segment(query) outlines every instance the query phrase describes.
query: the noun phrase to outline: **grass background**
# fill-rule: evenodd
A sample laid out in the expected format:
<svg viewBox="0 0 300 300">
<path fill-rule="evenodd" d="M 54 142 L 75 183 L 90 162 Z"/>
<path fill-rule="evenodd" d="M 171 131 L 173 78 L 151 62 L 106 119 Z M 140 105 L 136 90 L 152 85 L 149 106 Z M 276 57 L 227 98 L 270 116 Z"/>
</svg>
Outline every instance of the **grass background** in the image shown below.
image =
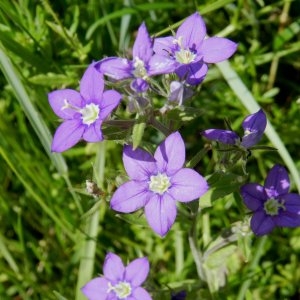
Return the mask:
<svg viewBox="0 0 300 300">
<path fill-rule="evenodd" d="M 249 112 L 249 102 L 245 90 L 231 85 L 227 76 L 233 70 L 257 102 L 264 109 L 280 140 L 286 147 L 292 158 L 292 164 L 298 175 L 300 167 L 300 117 L 300 58 L 300 1 L 294 1 L 232 0 L 202 1 L 130 1 L 91 0 L 87 1 L 15 1 L 1 0 L 0 5 L 0 57 L 2 74 L 0 74 L 0 247 L 0 299 L 80 299 L 77 286 L 78 277 L 89 279 L 80 263 L 91 224 L 89 219 L 97 213 L 96 225 L 97 236 L 90 239 L 89 247 L 97 246 L 95 260 L 87 258 L 87 262 L 95 265 L 93 276 L 101 273 L 103 260 L 108 250 L 119 254 L 125 262 L 142 255 L 148 256 L 151 263 L 151 271 L 145 287 L 152 292 L 154 299 L 169 299 L 171 291 L 188 289 L 188 299 L 238 299 L 300 299 L 300 255 L 299 229 L 279 229 L 266 239 L 250 238 L 250 255 L 246 258 L 237 247 L 218 256 L 221 261 L 226 259 L 228 275 L 225 285 L 212 296 L 203 282 L 199 282 L 187 241 L 188 220 L 182 214 L 167 237 L 162 239 L 152 233 L 138 212 L 131 220 L 115 216 L 108 206 L 109 195 L 115 187 L 115 178 L 120 181 L 125 176 L 121 160 L 121 145 L 112 141 L 90 145 L 82 143 L 61 155 L 50 153 L 51 137 L 59 123 L 48 103 L 47 93 L 55 89 L 78 88 L 78 82 L 88 64 L 105 56 L 127 55 L 139 25 L 144 20 L 150 33 L 169 34 L 168 27 L 179 22 L 197 10 L 203 15 L 210 35 L 224 35 L 239 44 L 237 53 L 230 60 L 230 65 L 212 66 L 199 94 L 189 105 L 202 111 L 202 115 L 184 123 L 180 130 L 187 143 L 187 155 L 190 159 L 205 143 L 199 136 L 200 131 L 207 128 L 224 126 L 223 118 L 230 118 L 234 129 L 239 131 L 242 120 Z M 240 221 L 240 199 L 233 193 L 214 201 L 213 208 L 205 209 L 199 220 L 199 245 L 204 248 L 234 222 Z M 284 163 L 285 156 L 276 152 L 258 151 L 251 156 L 248 166 L 251 181 L 262 182 L 268 171 L 275 163 Z M 95 179 L 105 192 L 100 202 L 84 193 L 86 179 Z M 213 171 L 214 155 L 208 154 L 196 168 L 205 176 Z M 262 144 L 273 146 L 272 135 L 263 137 Z M 293 176 L 292 188 L 295 193 L 300 183 Z M 211 267 L 222 275 L 218 261 Z M 159 137 L 151 137 L 155 143 Z"/>
</svg>

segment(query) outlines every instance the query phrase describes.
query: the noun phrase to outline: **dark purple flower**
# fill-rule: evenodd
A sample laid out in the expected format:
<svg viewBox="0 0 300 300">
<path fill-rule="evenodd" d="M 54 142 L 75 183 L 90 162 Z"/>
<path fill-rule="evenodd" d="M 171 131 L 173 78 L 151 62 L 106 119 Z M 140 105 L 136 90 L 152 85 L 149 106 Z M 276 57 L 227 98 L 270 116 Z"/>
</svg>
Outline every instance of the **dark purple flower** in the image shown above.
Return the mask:
<svg viewBox="0 0 300 300">
<path fill-rule="evenodd" d="M 207 72 L 207 63 L 216 63 L 224 60 L 230 57 L 236 50 L 237 44 L 225 38 L 216 37 L 206 38 L 206 27 L 204 21 L 198 12 L 197 12 L 187 18 L 177 30 L 175 37 L 170 36 L 161 38 L 156 38 L 154 42 L 154 50 L 156 54 L 164 55 L 167 57 L 171 57 L 176 63 L 176 74 L 182 79 L 186 79 L 187 84 L 195 85 L 199 84 L 204 78 Z"/>
<path fill-rule="evenodd" d="M 90 300 L 118 300 L 122 299 L 135 300 L 151 300 L 152 298 L 146 290 L 140 286 L 145 280 L 149 272 L 149 260 L 145 257 L 136 259 L 131 262 L 125 267 L 122 262 L 119 256 L 112 253 L 108 253 L 105 259 L 103 270 L 104 276 L 95 278 L 90 281 L 81 289 L 84 295 Z"/>
<path fill-rule="evenodd" d="M 239 137 L 238 134 L 233 131 L 227 130 L 213 129 L 209 129 L 202 132 L 202 135 L 206 137 L 207 139 L 220 142 L 224 144 L 235 145 L 241 146 L 247 149 L 251 147 L 260 141 L 265 130 L 267 123 L 267 119 L 265 114 L 261 108 L 259 111 L 253 114 L 247 116 L 244 120 L 242 124 L 244 130 L 244 134 L 242 138 Z"/>
<path fill-rule="evenodd" d="M 153 230 L 160 235 L 163 236 L 169 231 L 175 220 L 177 212 L 176 205 L 176 200 L 182 202 L 188 202 L 198 198 L 204 194 L 208 188 L 206 180 L 194 170 L 187 168 L 183 168 L 185 160 L 185 147 L 181 136 L 177 131 L 167 137 L 158 147 L 155 152 L 154 157 L 149 153 L 141 149 L 133 150 L 131 146 L 125 146 L 123 153 L 123 162 L 126 171 L 131 180 L 125 183 L 118 188 L 112 197 L 111 202 L 111 208 L 119 212 L 128 213 L 132 212 L 144 207 L 146 219 Z"/>
<path fill-rule="evenodd" d="M 186 298 L 186 291 L 181 291 L 175 294 L 172 293 L 171 298 L 171 300 L 185 300 Z"/>
<path fill-rule="evenodd" d="M 256 235 L 261 236 L 270 233 L 276 226 L 281 227 L 296 227 L 300 226 L 300 195 L 292 193 L 288 193 L 290 186 L 290 182 L 288 174 L 284 167 L 276 164 L 268 173 L 264 186 L 254 183 L 245 184 L 241 188 L 241 194 L 245 204 L 253 213 L 251 220 L 251 229 Z"/>
<path fill-rule="evenodd" d="M 118 80 L 133 78 L 131 83 L 131 87 L 134 91 L 143 92 L 147 90 L 149 86 L 147 81 L 149 77 L 161 74 L 170 73 L 174 71 L 175 65 L 173 61 L 161 55 L 154 55 L 153 50 L 153 41 L 150 37 L 146 27 L 144 23 L 142 23 L 138 30 L 138 33 L 132 50 L 133 60 L 129 60 L 125 58 L 115 57 L 109 57 L 99 61 L 96 65 L 97 70 L 111 78 Z"/>
<path fill-rule="evenodd" d="M 62 152 L 70 148 L 80 141 L 81 138 L 88 142 L 97 142 L 103 140 L 101 129 L 102 123 L 119 103 L 121 99 L 121 95 L 117 92 L 113 90 L 104 91 L 104 82 L 103 75 L 95 70 L 93 62 L 86 70 L 80 82 L 80 92 L 70 89 L 57 90 L 48 94 L 48 99 L 51 106 L 56 115 L 63 119 L 63 123 L 56 130 L 52 143 L 51 150 L 54 152 Z"/>
</svg>

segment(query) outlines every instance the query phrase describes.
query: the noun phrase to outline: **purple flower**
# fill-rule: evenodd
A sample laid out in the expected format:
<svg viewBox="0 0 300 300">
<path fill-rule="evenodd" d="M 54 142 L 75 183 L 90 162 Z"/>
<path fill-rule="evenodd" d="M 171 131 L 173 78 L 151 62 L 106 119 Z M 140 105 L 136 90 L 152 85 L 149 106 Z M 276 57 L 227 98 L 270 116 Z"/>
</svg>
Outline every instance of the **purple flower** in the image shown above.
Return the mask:
<svg viewBox="0 0 300 300">
<path fill-rule="evenodd" d="M 96 71 L 93 63 L 86 70 L 80 82 L 80 92 L 70 89 L 57 90 L 50 93 L 48 95 L 49 102 L 56 115 L 63 119 L 63 123 L 56 130 L 52 143 L 51 150 L 54 152 L 62 152 L 70 148 L 80 141 L 81 138 L 88 142 L 97 142 L 103 140 L 101 129 L 102 122 L 106 119 L 111 112 L 119 103 L 121 99 L 121 95 L 117 92 L 113 90 L 104 91 L 104 82 L 103 75 Z"/>
<path fill-rule="evenodd" d="M 175 37 L 172 36 L 154 39 L 154 49 L 155 53 L 171 57 L 176 63 L 176 74 L 182 79 L 186 78 L 186 82 L 192 85 L 196 85 L 203 81 L 208 69 L 206 63 L 216 63 L 224 60 L 230 57 L 236 50 L 237 44 L 225 38 L 216 37 L 206 38 L 206 27 L 204 21 L 198 12 L 197 12 L 187 18 L 177 30 Z"/>
<path fill-rule="evenodd" d="M 185 300 L 186 298 L 186 291 L 182 290 L 184 291 L 181 291 L 175 294 L 172 293 L 171 298 L 171 300 Z"/>
<path fill-rule="evenodd" d="M 138 30 L 138 34 L 132 49 L 133 60 L 117 57 L 109 57 L 99 61 L 96 65 L 97 70 L 98 70 L 109 77 L 116 80 L 120 80 L 132 78 L 131 87 L 134 91 L 143 92 L 147 90 L 149 86 L 147 81 L 150 76 L 161 74 L 170 73 L 174 71 L 175 65 L 173 61 L 161 55 L 154 55 L 153 50 L 153 41 L 150 37 L 146 27 L 144 23 L 142 23 Z"/>
<path fill-rule="evenodd" d="M 281 227 L 296 227 L 300 226 L 300 195 L 292 193 L 288 193 L 290 185 L 290 182 L 288 174 L 284 167 L 276 164 L 268 173 L 264 186 L 254 183 L 245 184 L 241 188 L 241 194 L 245 204 L 253 213 L 251 220 L 251 229 L 256 235 L 261 236 L 270 233 L 276 226 Z"/>
<path fill-rule="evenodd" d="M 111 202 L 111 208 L 119 212 L 128 213 L 132 212 L 144 207 L 146 219 L 153 230 L 160 235 L 163 236 L 169 231 L 175 220 L 177 212 L 176 205 L 176 200 L 182 202 L 188 202 L 198 198 L 204 194 L 208 188 L 207 182 L 203 177 L 193 170 L 188 168 L 183 168 L 185 160 L 185 147 L 181 136 L 177 131 L 167 137 L 158 147 L 155 152 L 154 157 L 147 152 L 141 149 L 133 150 L 131 146 L 125 146 L 123 153 L 123 162 L 126 171 L 131 180 L 125 183 L 118 188 L 112 197 Z"/>
<path fill-rule="evenodd" d="M 259 111 L 253 114 L 247 116 L 243 121 L 242 126 L 244 130 L 244 134 L 242 138 L 239 137 L 238 134 L 233 131 L 227 130 L 213 129 L 209 129 L 202 132 L 202 135 L 206 137 L 207 139 L 220 142 L 224 144 L 235 145 L 241 146 L 247 149 L 251 147 L 260 141 L 265 130 L 267 123 L 267 119 L 265 114 L 261 108 Z"/>
<path fill-rule="evenodd" d="M 90 281 L 81 289 L 84 295 L 90 300 L 117 300 L 121 299 L 134 300 L 151 300 L 152 298 L 146 290 L 140 286 L 145 280 L 149 272 L 149 260 L 145 257 L 136 259 L 131 262 L 125 267 L 122 262 L 119 256 L 112 253 L 108 253 L 105 259 L 103 270 L 104 276 L 95 278 Z"/>
</svg>

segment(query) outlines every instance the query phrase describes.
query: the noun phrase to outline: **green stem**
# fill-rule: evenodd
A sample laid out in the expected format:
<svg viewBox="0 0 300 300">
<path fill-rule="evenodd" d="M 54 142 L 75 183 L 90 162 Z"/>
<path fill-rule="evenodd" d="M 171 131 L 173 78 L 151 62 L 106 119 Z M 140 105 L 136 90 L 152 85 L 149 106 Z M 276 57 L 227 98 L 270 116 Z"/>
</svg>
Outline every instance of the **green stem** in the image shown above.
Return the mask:
<svg viewBox="0 0 300 300">
<path fill-rule="evenodd" d="M 158 120 L 157 121 L 153 115 L 149 121 L 151 125 L 152 126 L 156 129 L 162 133 L 166 136 L 170 135 L 172 132 L 172 131 L 160 122 Z"/>
<path fill-rule="evenodd" d="M 82 247 L 82 253 L 80 261 L 77 283 L 75 300 L 86 300 L 86 297 L 82 294 L 81 289 L 92 277 L 94 268 L 94 262 L 96 251 L 98 228 L 100 211 L 97 202 L 96 209 L 89 216 L 87 220 L 85 233 L 86 239 Z M 98 186 L 102 188 L 104 178 L 105 158 L 105 142 L 100 142 L 98 148 L 96 155 L 94 171 L 94 178 L 96 181 Z"/>
<path fill-rule="evenodd" d="M 261 237 L 256 248 L 256 252 L 255 253 L 252 261 L 249 267 L 249 271 L 252 272 L 255 270 L 264 251 L 264 247 L 267 240 L 267 236 Z M 238 295 L 236 299 L 238 300 L 242 300 L 245 299 L 245 295 L 249 288 L 251 284 L 252 280 L 252 278 L 248 278 L 250 279 L 245 280 L 242 285 L 239 291 Z"/>
</svg>

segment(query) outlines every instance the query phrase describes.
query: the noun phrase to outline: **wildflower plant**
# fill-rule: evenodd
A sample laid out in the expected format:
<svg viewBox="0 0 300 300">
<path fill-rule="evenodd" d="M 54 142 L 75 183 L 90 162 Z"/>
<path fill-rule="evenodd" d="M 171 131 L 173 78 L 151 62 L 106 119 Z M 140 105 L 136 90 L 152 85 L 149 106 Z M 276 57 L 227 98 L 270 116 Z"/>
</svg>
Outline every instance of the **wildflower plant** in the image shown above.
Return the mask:
<svg viewBox="0 0 300 300">
<path fill-rule="evenodd" d="M 170 230 L 179 231 L 188 228 L 186 235 L 191 255 L 202 287 L 192 287 L 215 295 L 225 284 L 228 271 L 227 258 L 238 251 L 237 247 L 243 248 L 242 252 L 248 259 L 250 229 L 258 236 L 269 234 L 276 227 L 300 227 L 300 196 L 295 193 L 289 193 L 290 183 L 287 171 L 283 166 L 276 164 L 267 175 L 264 186 L 254 183 L 246 183 L 251 175 L 246 165 L 250 151 L 261 148 L 267 151 L 271 147 L 257 146 L 265 132 L 267 124 L 267 113 L 261 109 L 245 117 L 241 125 L 245 134 L 241 135 L 230 129 L 201 128 L 203 138 L 199 139 L 199 132 L 190 132 L 189 136 L 193 135 L 199 144 L 199 152 L 186 159 L 186 154 L 189 144 L 184 135 L 184 125 L 195 117 L 201 124 L 201 117 L 192 106 L 192 113 L 188 114 L 187 101 L 199 101 L 199 84 L 205 84 L 205 78 L 209 69 L 209 64 L 221 62 L 231 57 L 237 50 L 237 43 L 222 37 L 208 37 L 204 20 L 199 13 L 195 12 L 184 20 L 173 35 L 162 37 L 151 37 L 144 22 L 139 26 L 130 59 L 116 56 L 101 58 L 89 65 L 80 82 L 80 91 L 68 89 L 57 90 L 49 93 L 49 102 L 54 112 L 63 122 L 55 132 L 52 144 L 52 152 L 62 152 L 69 149 L 81 140 L 91 143 L 101 142 L 106 139 L 115 140 L 123 145 L 123 165 L 125 170 L 110 187 L 96 194 L 91 193 L 92 198 L 107 197 L 111 214 L 121 216 L 125 226 L 141 219 L 146 221 L 138 230 L 143 231 L 147 227 L 167 242 Z M 82 292 L 89 300 L 130 299 L 189 299 L 189 292 L 183 282 L 177 292 L 166 290 L 166 286 L 151 284 L 148 291 L 141 287 L 149 272 L 149 262 L 144 253 L 137 251 L 142 258 L 135 259 L 125 267 L 118 255 L 107 253 L 103 269 L 103 276 L 92 279 L 86 277 Z M 229 228 L 211 236 L 209 232 L 201 236 L 199 232 L 199 216 L 204 218 L 203 211 L 215 205 L 216 200 L 225 198 L 232 195 L 231 201 L 236 201 L 241 212 L 239 220 L 233 220 Z M 224 145 L 217 149 L 224 154 L 207 175 L 201 164 L 209 150 L 214 150 L 214 144 L 208 146 L 208 140 Z M 253 212 L 249 228 L 247 208 Z M 236 165 L 243 171 L 239 173 L 232 167 Z M 127 239 L 120 239 L 117 243 L 122 244 Z M 140 214 L 131 214 L 140 210 Z M 115 177 L 106 180 L 114 181 Z M 231 245 L 236 244 L 233 251 Z"/>
</svg>

